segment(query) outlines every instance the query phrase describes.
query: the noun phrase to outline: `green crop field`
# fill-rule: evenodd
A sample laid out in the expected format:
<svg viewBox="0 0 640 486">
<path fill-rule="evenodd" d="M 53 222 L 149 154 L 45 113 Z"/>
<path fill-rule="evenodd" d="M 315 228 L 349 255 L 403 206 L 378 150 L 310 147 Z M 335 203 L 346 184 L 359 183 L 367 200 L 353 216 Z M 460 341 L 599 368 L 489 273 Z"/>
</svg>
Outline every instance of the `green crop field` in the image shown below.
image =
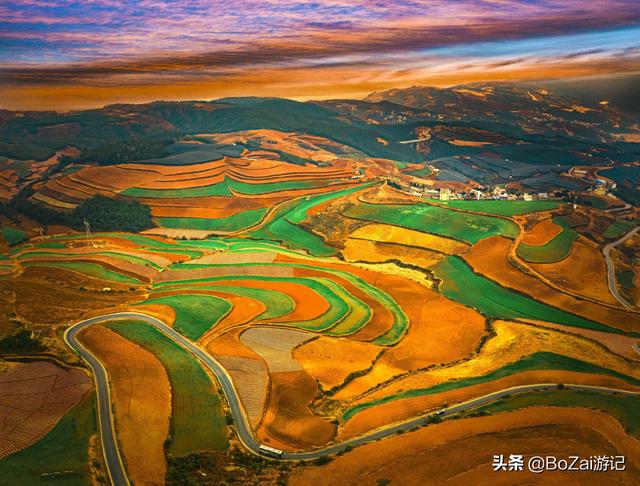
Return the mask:
<svg viewBox="0 0 640 486">
<path fill-rule="evenodd" d="M 439 204 L 449 207 L 466 211 L 485 213 L 500 216 L 509 216 L 526 214 L 541 211 L 547 211 L 559 208 L 558 202 L 548 201 L 523 201 L 479 200 L 455 200 L 453 201 L 438 201 Z"/>
<path fill-rule="evenodd" d="M 85 257 L 89 259 L 93 256 L 106 256 L 129 262 L 152 267 L 160 271 L 163 267 L 153 262 L 138 256 L 110 251 L 97 251 L 93 253 L 54 252 L 46 251 L 26 251 L 19 255 L 18 259 L 21 260 L 36 258 L 34 259 L 50 259 L 74 257 Z"/>
<path fill-rule="evenodd" d="M 167 305 L 171 307 L 175 310 L 176 317 L 173 326 L 177 331 L 192 340 L 196 341 L 207 331 L 216 325 L 232 308 L 231 304 L 226 300 L 210 295 L 178 295 L 174 296 L 154 298 L 139 303 L 139 305 L 150 304 L 156 304 Z"/>
<path fill-rule="evenodd" d="M 539 406 L 586 407 L 602 410 L 619 420 L 623 425 L 626 431 L 640 438 L 640 398 L 629 396 L 603 394 L 595 392 L 590 392 L 565 389 L 561 390 L 543 390 L 536 392 L 530 392 L 514 395 L 480 407 L 474 410 L 491 414 L 521 409 L 526 407 Z"/>
<path fill-rule="evenodd" d="M 488 317 L 503 319 L 526 318 L 558 323 L 572 326 L 620 333 L 621 331 L 577 316 L 540 302 L 516 292 L 505 288 L 473 272 L 471 268 L 460 258 L 452 256 L 441 261 L 430 269 L 442 280 L 440 289 L 444 295 L 458 302 L 476 309 Z"/>
<path fill-rule="evenodd" d="M 596 365 L 555 353 L 547 352 L 538 352 L 524 357 L 517 361 L 504 366 L 492 372 L 485 375 L 468 378 L 452 380 L 427 388 L 407 390 L 372 401 L 359 404 L 347 409 L 343 416 L 343 420 L 347 421 L 359 412 L 372 407 L 398 400 L 439 393 L 493 381 L 518 373 L 536 370 L 562 370 L 605 375 L 616 377 L 635 385 L 640 385 L 640 380 Z"/>
<path fill-rule="evenodd" d="M 261 221 L 268 211 L 267 207 L 240 212 L 225 218 L 193 218 L 161 217 L 156 219 L 160 226 L 171 228 L 189 229 L 215 231 L 238 231 L 254 225 Z"/>
<path fill-rule="evenodd" d="M 226 181 L 229 188 L 237 193 L 255 195 L 273 193 L 284 191 L 322 187 L 345 181 L 338 179 L 313 179 L 315 180 L 288 181 L 269 183 L 246 183 L 227 178 Z"/>
<path fill-rule="evenodd" d="M 109 328 L 152 352 L 165 365 L 172 389 L 172 407 L 171 426 L 168 453 L 174 456 L 184 456 L 205 451 L 224 451 L 228 446 L 226 435 L 225 416 L 220 397 L 215 391 L 207 374 L 192 355 L 158 330 L 147 324 L 135 321 L 115 321 L 108 324 Z"/>
<path fill-rule="evenodd" d="M 174 189 L 165 189 L 129 188 L 122 192 L 123 195 L 140 198 L 190 198 L 215 196 L 230 197 L 234 196 L 231 191 L 239 194 L 258 195 L 273 193 L 284 191 L 322 187 L 335 183 L 344 182 L 338 179 L 330 180 L 323 179 L 296 181 L 288 181 L 268 183 L 256 183 L 254 184 L 237 181 L 226 177 L 224 181 L 206 186 Z"/>
<path fill-rule="evenodd" d="M 632 220 L 616 220 L 608 226 L 603 234 L 604 238 L 609 239 L 615 239 L 621 237 L 635 227 L 638 221 Z"/>
<path fill-rule="evenodd" d="M 226 276 L 203 279 L 187 279 L 179 281 L 160 282 L 155 285 L 155 289 L 161 289 L 171 285 L 185 285 L 196 283 L 230 280 L 264 280 L 289 281 L 302 284 L 311 288 L 328 301 L 333 308 L 321 318 L 296 324 L 302 328 L 317 331 L 323 331 L 328 329 L 344 317 L 352 306 L 362 309 L 357 299 L 347 292 L 330 278 L 296 278 L 274 277 L 244 276 Z M 408 318 L 400 306 L 386 293 L 357 276 L 345 271 L 300 264 L 272 263 L 274 264 L 261 264 L 261 266 L 274 266 L 300 268 L 310 270 L 319 270 L 331 276 L 342 278 L 369 295 L 390 310 L 394 319 L 392 326 L 386 333 L 375 340 L 375 344 L 384 345 L 391 345 L 396 343 L 402 336 L 408 326 Z M 170 268 L 179 270 L 210 266 L 212 265 L 187 264 L 175 264 Z M 351 328 L 351 333 L 356 329 L 350 324 L 338 328 L 338 333 L 347 333 L 346 329 Z M 248 263 L 246 264 L 236 264 L 232 267 L 250 267 L 254 264 Z M 337 295 L 343 295 L 348 301 L 344 300 Z"/>
<path fill-rule="evenodd" d="M 122 192 L 122 195 L 139 198 L 184 198 L 207 197 L 215 196 L 228 197 L 232 196 L 226 183 L 220 182 L 212 185 L 188 188 L 170 189 L 150 189 L 134 187 L 135 188 L 129 188 Z"/>
<path fill-rule="evenodd" d="M 565 258 L 570 254 L 574 241 L 578 237 L 578 233 L 573 229 L 569 227 L 566 219 L 562 217 L 553 217 L 553 222 L 563 227 L 562 231 L 546 244 L 538 246 L 532 246 L 521 243 L 517 250 L 518 256 L 531 263 L 551 263 L 559 261 Z"/>
<path fill-rule="evenodd" d="M 160 292 L 180 291 L 186 294 L 195 293 L 199 290 L 204 291 L 216 291 L 245 296 L 260 301 L 266 306 L 266 310 L 255 319 L 257 320 L 273 320 L 284 316 L 292 312 L 295 308 L 295 301 L 285 293 L 274 290 L 255 288 L 226 285 L 181 285 L 177 284 L 159 288 Z"/>
<path fill-rule="evenodd" d="M 0 460 L 0 484 L 9 486 L 27 486 L 42 485 L 65 486 L 92 486 L 89 459 L 89 449 L 90 437 L 97 432 L 97 421 L 94 396 L 92 392 L 83 399 L 64 415 L 51 431 L 43 438 L 29 447 Z"/>
<path fill-rule="evenodd" d="M 3 226 L 1 230 L 2 236 L 6 242 L 10 245 L 15 245 L 21 243 L 27 239 L 27 235 L 24 231 L 8 226 Z"/>
<path fill-rule="evenodd" d="M 305 250 L 316 256 L 331 256 L 337 253 L 337 249 L 327 245 L 321 238 L 303 229 L 297 225 L 306 219 L 308 210 L 314 206 L 355 192 L 371 186 L 369 185 L 361 185 L 349 188 L 296 200 L 280 207 L 269 222 L 257 230 L 249 233 L 252 238 L 267 240 L 274 240 L 282 243 L 291 248 Z"/>
<path fill-rule="evenodd" d="M 401 205 L 382 205 L 361 203 L 345 211 L 345 216 L 358 219 L 400 226 L 419 231 L 453 238 L 473 244 L 489 236 L 498 235 L 514 238 L 518 235 L 519 229 L 515 223 L 501 218 L 449 210 L 442 207 L 425 204 Z"/>
<path fill-rule="evenodd" d="M 22 263 L 25 266 L 41 266 L 66 269 L 78 272 L 90 277 L 98 278 L 98 279 L 122 283 L 136 284 L 137 285 L 143 282 L 131 276 L 122 274 L 94 263 L 71 261 L 27 261 Z"/>
</svg>

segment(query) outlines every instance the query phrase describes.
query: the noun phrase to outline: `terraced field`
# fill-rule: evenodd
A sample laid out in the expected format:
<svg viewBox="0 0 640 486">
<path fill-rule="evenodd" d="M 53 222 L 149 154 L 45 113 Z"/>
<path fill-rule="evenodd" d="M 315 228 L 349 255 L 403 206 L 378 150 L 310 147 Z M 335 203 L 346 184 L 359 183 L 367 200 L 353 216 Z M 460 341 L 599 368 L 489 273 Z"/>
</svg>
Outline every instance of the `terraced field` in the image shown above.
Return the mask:
<svg viewBox="0 0 640 486">
<path fill-rule="evenodd" d="M 373 183 L 347 184 L 348 164 L 323 167 L 303 165 L 285 170 L 280 160 L 228 158 L 191 165 L 125 164 L 98 177 L 99 171 L 79 172 L 72 197 L 80 198 L 78 185 L 142 200 L 151 205 L 159 230 L 180 229 L 219 233 L 217 237 L 187 240 L 147 234 L 97 233 L 89 246 L 80 233 L 35 239 L 7 250 L 7 272 L 19 285 L 18 271 L 34 278 L 63 271 L 96 282 L 89 293 L 81 282 L 60 285 L 92 300 L 105 295 L 104 312 L 135 311 L 158 317 L 215 357 L 228 371 L 255 436 L 262 443 L 288 451 L 306 450 L 351 438 L 441 407 L 514 386 L 556 381 L 640 391 L 640 367 L 628 345 L 640 331 L 638 314 L 618 307 L 606 295 L 603 265 L 588 263 L 600 255 L 597 243 L 581 238 L 564 217 L 542 220 L 528 230 L 516 252 L 529 264 L 527 272 L 509 258 L 520 227 L 515 221 L 539 222 L 529 213 L 558 209 L 555 202 L 454 201 L 447 205 L 423 203 Z M 156 456 L 147 466 L 129 470 L 132 477 L 163 476 L 165 469 L 148 465 L 205 451 L 226 451 L 231 434 L 218 390 L 193 356 L 150 326 L 139 322 L 114 321 L 96 331 L 92 344 L 98 351 L 102 332 L 114 347 L 103 360 L 112 373 L 116 420 L 133 430 L 147 421 L 169 420 L 168 430 L 147 438 Z M 144 361 L 147 370 L 165 371 L 168 387 L 158 380 L 157 395 L 164 402 L 145 416 L 123 415 L 123 401 L 136 398 L 125 386 L 127 372 Z M 594 397 L 592 401 L 634 429 L 628 406 Z M 325 239 L 321 218 L 346 228 L 343 239 Z M 512 409 L 553 403 L 558 395 L 550 394 L 514 405 Z M 121 442 L 125 457 L 137 457 L 133 433 Z M 24 293 L 17 285 L 17 316 L 29 316 Z M 591 284 L 570 277 L 576 267 L 586 274 L 599 274 Z M 128 171 L 137 174 L 136 185 L 122 179 Z M 543 280 L 540 274 L 565 289 L 561 292 Z M 123 357 L 140 349 L 136 360 Z M 151 406 L 140 397 L 139 409 Z"/>
<path fill-rule="evenodd" d="M 578 236 L 578 233 L 570 227 L 567 219 L 563 217 L 554 217 L 553 222 L 562 228 L 562 231 L 545 244 L 534 246 L 521 243 L 517 250 L 518 256 L 531 263 L 551 263 L 559 261 L 567 257 L 570 252 L 574 242 Z"/>
</svg>

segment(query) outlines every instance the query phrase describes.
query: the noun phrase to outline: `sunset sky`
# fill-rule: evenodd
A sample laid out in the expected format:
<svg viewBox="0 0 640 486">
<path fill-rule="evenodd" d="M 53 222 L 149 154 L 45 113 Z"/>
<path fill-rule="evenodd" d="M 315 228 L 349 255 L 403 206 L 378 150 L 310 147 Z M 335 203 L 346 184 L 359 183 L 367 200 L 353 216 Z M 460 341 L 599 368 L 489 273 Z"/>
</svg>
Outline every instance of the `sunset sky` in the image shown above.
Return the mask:
<svg viewBox="0 0 640 486">
<path fill-rule="evenodd" d="M 640 2 L 636 0 L 529 1 L 521 0 L 340 0 L 290 1 L 286 0 L 212 1 L 21 0 L 0 2 L 0 109 L 71 109 L 97 107 L 114 102 L 142 102 L 160 99 L 209 99 L 227 96 L 282 96 L 299 99 L 361 97 L 373 91 L 415 85 L 443 86 L 475 81 L 502 79 L 535 80 L 640 72 Z"/>
</svg>

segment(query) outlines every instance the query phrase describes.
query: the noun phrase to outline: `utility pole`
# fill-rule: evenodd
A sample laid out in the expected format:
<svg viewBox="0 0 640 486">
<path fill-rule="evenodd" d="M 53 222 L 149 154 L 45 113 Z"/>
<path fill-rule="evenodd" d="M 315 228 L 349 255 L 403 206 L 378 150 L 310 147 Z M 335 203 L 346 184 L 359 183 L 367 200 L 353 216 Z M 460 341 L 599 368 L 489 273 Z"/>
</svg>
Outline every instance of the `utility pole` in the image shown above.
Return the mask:
<svg viewBox="0 0 640 486">
<path fill-rule="evenodd" d="M 84 218 L 83 217 L 83 221 L 85 229 L 87 242 L 87 246 L 94 246 L 93 239 L 91 231 L 89 222 Z"/>
</svg>

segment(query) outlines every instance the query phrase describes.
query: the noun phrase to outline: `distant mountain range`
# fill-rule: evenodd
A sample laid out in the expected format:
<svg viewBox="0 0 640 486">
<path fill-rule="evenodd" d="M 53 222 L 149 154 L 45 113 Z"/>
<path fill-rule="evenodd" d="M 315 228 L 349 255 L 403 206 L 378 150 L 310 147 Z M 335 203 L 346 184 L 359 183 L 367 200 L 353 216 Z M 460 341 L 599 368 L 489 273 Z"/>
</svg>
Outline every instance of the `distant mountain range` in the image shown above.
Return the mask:
<svg viewBox="0 0 640 486">
<path fill-rule="evenodd" d="M 132 140 L 167 140 L 200 133 L 224 133 L 254 129 L 270 129 L 319 135 L 351 147 L 365 156 L 391 159 L 400 162 L 428 162 L 449 171 L 453 179 L 470 175 L 453 167 L 464 163 L 478 179 L 489 181 L 496 178 L 477 173 L 487 160 L 509 170 L 508 177 L 529 177 L 540 170 L 531 171 L 527 167 L 548 167 L 541 172 L 559 172 L 572 165 L 596 165 L 617 164 L 640 159 L 639 126 L 636 118 L 597 97 L 590 101 L 579 101 L 558 89 L 510 83 L 475 83 L 447 88 L 416 87 L 373 93 L 363 100 L 336 100 L 301 102 L 276 98 L 229 98 L 210 101 L 167 102 L 161 101 L 145 104 L 117 104 L 94 110 L 65 113 L 0 111 L 0 155 L 9 160 L 44 160 L 61 148 L 72 146 L 89 155 L 114 144 Z M 512 166 L 523 170 L 511 171 Z"/>
</svg>

